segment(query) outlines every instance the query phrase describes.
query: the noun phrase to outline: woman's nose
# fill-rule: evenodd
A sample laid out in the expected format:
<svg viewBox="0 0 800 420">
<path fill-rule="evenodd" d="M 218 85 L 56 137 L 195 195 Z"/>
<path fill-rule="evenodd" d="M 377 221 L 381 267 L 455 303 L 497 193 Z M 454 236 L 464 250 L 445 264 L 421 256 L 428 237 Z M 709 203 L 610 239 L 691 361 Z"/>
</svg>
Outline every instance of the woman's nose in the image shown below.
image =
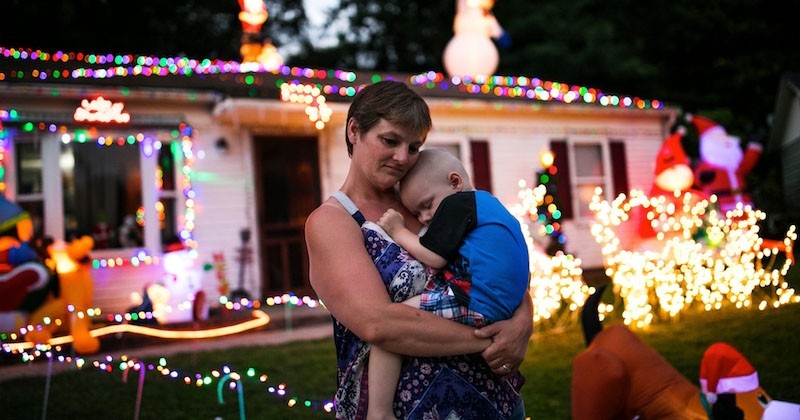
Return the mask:
<svg viewBox="0 0 800 420">
<path fill-rule="evenodd" d="M 409 155 L 408 151 L 401 147 L 395 150 L 394 156 L 393 156 L 396 161 L 404 163 L 408 162 L 409 156 Z"/>
</svg>

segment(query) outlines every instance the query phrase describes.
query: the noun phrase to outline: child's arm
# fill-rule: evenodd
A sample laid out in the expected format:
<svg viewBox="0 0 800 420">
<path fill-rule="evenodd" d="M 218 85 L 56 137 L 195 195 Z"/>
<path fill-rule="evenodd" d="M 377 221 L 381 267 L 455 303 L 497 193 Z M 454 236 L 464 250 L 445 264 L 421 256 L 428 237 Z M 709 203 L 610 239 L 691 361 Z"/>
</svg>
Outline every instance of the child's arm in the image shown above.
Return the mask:
<svg viewBox="0 0 800 420">
<path fill-rule="evenodd" d="M 381 217 L 377 223 L 393 238 L 393 240 L 417 259 L 430 267 L 439 269 L 445 266 L 447 262 L 443 257 L 429 250 L 420 243 L 419 236 L 414 233 L 405 227 L 402 214 L 393 209 L 389 209 Z"/>
</svg>

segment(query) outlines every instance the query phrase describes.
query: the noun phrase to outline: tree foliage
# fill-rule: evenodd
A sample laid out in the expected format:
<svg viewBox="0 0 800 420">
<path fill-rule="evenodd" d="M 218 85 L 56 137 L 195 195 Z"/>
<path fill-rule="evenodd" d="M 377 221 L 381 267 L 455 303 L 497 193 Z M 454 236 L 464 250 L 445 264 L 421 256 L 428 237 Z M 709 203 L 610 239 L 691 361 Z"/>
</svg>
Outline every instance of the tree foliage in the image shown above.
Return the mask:
<svg viewBox="0 0 800 420">
<path fill-rule="evenodd" d="M 632 0 L 501 0 L 493 8 L 498 20 L 511 37 L 511 48 L 500 50 L 499 75 L 526 76 L 597 88 L 609 93 L 660 99 L 685 111 L 707 115 L 741 137 L 754 137 L 767 130 L 768 116 L 773 111 L 778 83 L 783 72 L 800 70 L 800 50 L 793 44 L 797 33 L 792 21 L 797 14 L 798 3 L 775 0 L 709 0 L 701 2 L 682 0 L 643 2 Z M 98 53 L 125 53 L 239 60 L 240 32 L 237 0 L 186 0 L 179 2 L 151 0 L 73 0 L 67 3 L 44 0 L 5 0 L 0 3 L 0 14 L 5 18 L 0 26 L 0 42 L 3 46 Z M 443 71 L 442 54 L 452 34 L 456 0 L 439 2 L 358 0 L 341 0 L 328 14 L 325 32 L 339 41 L 335 46 L 323 46 L 310 30 L 302 0 L 267 0 L 269 18 L 261 31 L 278 46 L 294 46 L 285 57 L 288 64 L 322 68 L 392 72 Z"/>
</svg>

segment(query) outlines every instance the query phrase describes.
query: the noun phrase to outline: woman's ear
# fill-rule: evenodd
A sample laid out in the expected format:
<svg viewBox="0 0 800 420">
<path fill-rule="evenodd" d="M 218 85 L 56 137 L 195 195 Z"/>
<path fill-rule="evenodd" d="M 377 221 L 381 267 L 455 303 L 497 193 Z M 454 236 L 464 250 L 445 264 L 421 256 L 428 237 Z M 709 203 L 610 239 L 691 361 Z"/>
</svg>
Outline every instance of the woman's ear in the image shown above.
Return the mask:
<svg viewBox="0 0 800 420">
<path fill-rule="evenodd" d="M 358 131 L 359 133 L 358 127 L 355 121 L 355 119 L 351 118 L 348 122 L 346 128 L 347 132 L 347 136 L 351 143 L 356 143 L 358 138 Z"/>
</svg>

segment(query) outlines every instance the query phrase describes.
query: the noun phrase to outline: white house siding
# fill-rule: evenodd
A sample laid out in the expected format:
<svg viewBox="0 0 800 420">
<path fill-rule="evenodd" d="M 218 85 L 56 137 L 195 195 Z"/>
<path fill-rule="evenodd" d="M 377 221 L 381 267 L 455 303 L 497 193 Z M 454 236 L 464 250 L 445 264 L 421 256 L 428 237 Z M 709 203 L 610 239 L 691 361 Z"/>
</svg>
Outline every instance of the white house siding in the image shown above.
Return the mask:
<svg viewBox="0 0 800 420">
<path fill-rule="evenodd" d="M 429 137 L 429 145 L 461 144 L 462 158 L 469 163 L 469 140 L 481 140 L 489 142 L 492 184 L 493 193 L 508 207 L 518 202 L 519 181 L 524 180 L 531 187 L 535 173 L 541 169 L 537 159 L 540 151 L 548 148 L 552 140 L 621 141 L 625 143 L 629 188 L 647 191 L 651 188 L 656 156 L 675 115 L 672 110 L 658 111 L 613 110 L 591 107 L 554 105 L 550 107 L 539 105 L 512 105 L 477 103 L 453 105 L 447 102 L 429 101 L 432 107 L 434 130 Z M 572 220 L 564 223 L 564 231 L 567 237 L 566 251 L 581 258 L 585 268 L 599 268 L 603 265 L 600 247 L 590 234 L 590 220 Z M 619 233 L 623 239 L 633 244 L 638 226 L 629 222 Z M 607 197 L 612 198 L 612 191 L 606 191 Z M 567 173 L 559 173 L 559 177 L 567 177 Z"/>
<path fill-rule="evenodd" d="M 253 140 L 256 136 L 287 135 L 318 135 L 322 198 L 327 198 L 343 183 L 350 163 L 344 141 L 344 121 L 349 104 L 331 103 L 334 112 L 332 120 L 321 132 L 314 129 L 300 106 L 275 100 L 253 99 L 196 102 L 155 95 L 148 98 L 146 89 L 126 99 L 126 108 L 131 114 L 166 115 L 178 116 L 194 128 L 194 149 L 197 157 L 193 167 L 193 187 L 197 195 L 194 236 L 198 244 L 198 267 L 211 262 L 214 253 L 224 253 L 227 279 L 231 288 L 238 287 L 238 248 L 241 244 L 238 232 L 247 226 L 253 233 L 253 262 L 245 277 L 245 286 L 252 296 L 259 298 L 260 287 L 256 209 L 256 197 L 252 156 Z M 645 111 L 574 105 L 500 101 L 428 99 L 435 127 L 429 136 L 429 146 L 457 146 L 467 167 L 471 171 L 470 140 L 488 141 L 493 193 L 508 207 L 516 203 L 521 178 L 531 185 L 535 173 L 539 170 L 538 155 L 551 141 L 584 138 L 625 141 L 628 179 L 631 188 L 649 189 L 656 155 L 675 114 L 674 110 Z M 130 294 L 142 292 L 147 284 L 158 280 L 165 274 L 160 266 L 95 269 L 95 304 L 107 313 L 124 311 L 132 305 Z M 76 89 L 69 95 L 42 98 L 43 91 L 20 95 L 6 95 L 11 88 L 4 85 L 4 107 L 66 113 L 71 113 L 84 91 Z M 599 248 L 590 234 L 588 221 L 569 221 L 563 226 L 568 239 L 566 250 L 582 258 L 585 268 L 602 266 Z M 202 273 L 203 286 L 210 304 L 218 299 L 218 282 L 213 270 Z M 222 154 L 213 145 L 221 137 L 227 139 L 228 151 Z M 121 100 L 114 89 L 108 89 L 108 99 Z"/>
</svg>

